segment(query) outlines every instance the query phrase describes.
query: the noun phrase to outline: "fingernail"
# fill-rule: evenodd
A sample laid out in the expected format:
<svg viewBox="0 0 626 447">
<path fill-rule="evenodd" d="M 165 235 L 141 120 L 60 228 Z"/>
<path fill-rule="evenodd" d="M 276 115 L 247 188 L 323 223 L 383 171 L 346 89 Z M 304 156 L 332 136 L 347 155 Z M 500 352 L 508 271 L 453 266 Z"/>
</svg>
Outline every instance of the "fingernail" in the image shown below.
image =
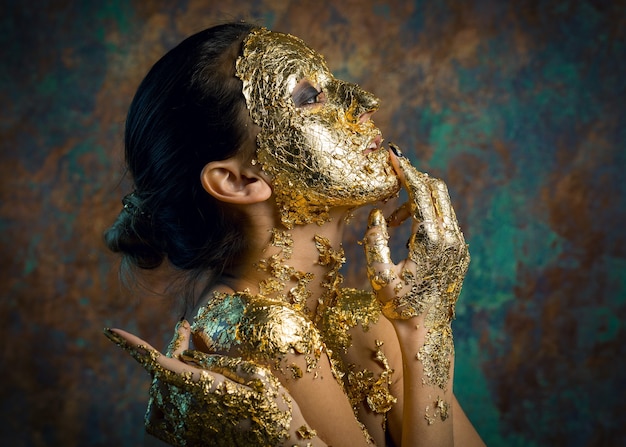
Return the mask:
<svg viewBox="0 0 626 447">
<path fill-rule="evenodd" d="M 126 345 L 126 341 L 118 334 L 113 331 L 109 328 L 104 328 L 103 331 L 104 335 L 110 340 L 118 346 L 125 347 Z"/>
<path fill-rule="evenodd" d="M 368 228 L 371 228 L 375 226 L 380 226 L 386 223 L 384 216 L 381 210 L 379 209 L 373 209 L 370 213 L 368 220 Z"/>
<path fill-rule="evenodd" d="M 393 143 L 389 142 L 389 147 L 395 155 L 399 158 L 403 158 L 404 156 L 398 146 Z"/>
</svg>

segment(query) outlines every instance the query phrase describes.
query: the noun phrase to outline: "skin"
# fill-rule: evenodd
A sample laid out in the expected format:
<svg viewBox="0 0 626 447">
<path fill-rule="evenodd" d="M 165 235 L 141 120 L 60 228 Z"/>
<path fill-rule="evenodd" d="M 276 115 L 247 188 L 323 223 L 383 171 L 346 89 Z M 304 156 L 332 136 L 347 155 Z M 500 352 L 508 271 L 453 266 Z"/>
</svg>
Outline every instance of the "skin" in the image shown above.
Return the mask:
<svg viewBox="0 0 626 447">
<path fill-rule="evenodd" d="M 259 128 L 257 139 L 259 164 L 236 158 L 209 163 L 203 171 L 202 183 L 206 191 L 218 199 L 239 208 L 250 216 L 250 248 L 237 265 L 222 276 L 214 291 L 231 293 L 248 289 L 252 294 L 259 293 L 259 284 L 268 278 L 268 272 L 257 269 L 258 260 L 280 252 L 269 240 L 273 228 L 290 228 L 294 254 L 289 260 L 289 267 L 324 278 L 330 267 L 318 263 L 319 251 L 314 242 L 315 235 L 327 238 L 331 246 L 339 250 L 344 232 L 347 213 L 355 206 L 379 202 L 394 194 L 400 184 L 409 192 L 410 203 L 390 217 L 391 225 L 398 225 L 408 218 L 412 223 L 414 236 L 409 243 L 414 254 L 424 247 L 426 254 L 452 249 L 462 258 L 465 244 L 442 182 L 415 173 L 406 159 L 400 159 L 380 147 L 380 132 L 369 119 L 378 106 L 371 95 L 332 77 L 321 57 L 295 38 L 268 32 L 256 39 L 254 49 L 278 48 L 280 54 L 287 54 L 294 62 L 262 82 L 254 68 L 238 66 L 252 120 Z M 459 275 L 441 274 L 427 296 L 415 295 L 404 301 L 421 310 L 399 319 L 399 313 L 389 312 L 366 330 L 359 325 L 350 330 L 353 342 L 345 356 L 345 361 L 379 374 L 383 369 L 372 357 L 372 347 L 377 339 L 383 341 L 384 352 L 394 373 L 390 391 L 399 399 L 388 415 L 388 429 L 395 445 L 484 446 L 453 395 L 453 351 L 441 360 L 448 370 L 436 384 L 416 356 L 428 341 L 433 330 L 445 330 L 450 321 L 432 310 L 453 307 L 456 297 L 441 291 L 463 281 L 464 269 Z M 306 370 L 304 355 L 293 353 L 285 357 L 281 366 L 267 364 L 298 405 L 293 412 L 294 424 L 304 420 L 318 432 L 313 445 L 368 445 L 344 393 L 333 378 L 328 357 L 321 355 L 317 376 L 308 373 L 296 381 L 286 372 L 285 366 L 295 364 Z M 403 271 L 410 271 L 418 282 L 441 271 L 450 272 L 447 259 L 421 265 L 416 255 L 394 263 L 387 245 L 387 223 L 374 210 L 364 239 L 368 265 L 368 275 L 379 301 L 387 308 L 398 296 L 407 297 L 412 285 L 401 281 Z M 358 417 L 367 427 L 377 445 L 386 445 L 381 417 L 361 405 Z M 450 405 L 447 418 L 428 425 L 424 412 L 438 399 Z M 311 293 L 305 304 L 314 315 L 324 290 L 319 280 L 308 285 Z M 307 198 L 285 214 L 281 205 L 294 198 L 293 183 L 306 193 L 296 198 Z M 170 370 L 194 368 L 180 360 L 157 357 L 158 362 Z M 264 94 L 272 101 L 274 114 L 263 116 L 258 100 Z M 285 155 L 295 147 L 301 149 L 294 165 L 283 164 Z M 135 347 L 146 343 L 128 333 L 115 331 Z M 341 85 L 357 94 L 339 95 Z M 319 177 L 304 172 L 323 174 L 323 188 L 318 188 Z M 284 117 L 291 117 L 292 126 L 280 126 Z M 328 154 L 340 154 L 339 160 L 350 160 L 348 166 Z M 287 280 L 283 293 L 296 284 Z M 323 217 L 319 212 L 320 206 L 325 206 Z M 238 355 L 235 351 L 219 354 Z M 373 169 L 362 169 L 368 163 Z"/>
</svg>

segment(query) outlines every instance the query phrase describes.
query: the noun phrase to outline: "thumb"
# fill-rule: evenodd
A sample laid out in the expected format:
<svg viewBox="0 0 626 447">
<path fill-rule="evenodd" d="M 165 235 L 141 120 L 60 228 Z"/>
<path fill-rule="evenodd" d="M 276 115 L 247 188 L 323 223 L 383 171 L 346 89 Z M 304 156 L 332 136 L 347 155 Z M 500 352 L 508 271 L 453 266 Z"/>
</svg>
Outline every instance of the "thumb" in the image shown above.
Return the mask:
<svg viewBox="0 0 626 447">
<path fill-rule="evenodd" d="M 394 266 L 391 257 L 390 250 L 388 245 L 389 235 L 387 231 L 387 224 L 381 209 L 373 209 L 370 213 L 368 220 L 368 226 L 364 241 L 368 277 L 374 290 L 378 291 L 387 286 L 390 282 L 396 278 L 393 268 Z"/>
<path fill-rule="evenodd" d="M 166 352 L 166 356 L 172 358 L 177 358 L 181 353 L 189 348 L 189 341 L 191 333 L 191 329 L 189 323 L 185 320 L 181 320 L 176 324 L 175 333 L 167 348 Z"/>
</svg>

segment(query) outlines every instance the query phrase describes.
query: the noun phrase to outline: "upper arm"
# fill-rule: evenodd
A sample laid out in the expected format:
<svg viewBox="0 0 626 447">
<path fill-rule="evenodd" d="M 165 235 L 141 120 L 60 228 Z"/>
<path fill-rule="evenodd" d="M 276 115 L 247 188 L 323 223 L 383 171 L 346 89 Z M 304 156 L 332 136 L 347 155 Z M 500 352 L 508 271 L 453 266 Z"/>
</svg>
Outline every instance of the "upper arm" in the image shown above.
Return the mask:
<svg viewBox="0 0 626 447">
<path fill-rule="evenodd" d="M 373 408 L 367 401 L 367 396 L 364 396 L 358 404 L 359 419 L 364 423 L 378 444 L 383 445 L 386 433 L 390 436 L 395 445 L 400 445 L 402 429 L 403 405 L 403 375 L 401 354 L 395 331 L 387 319 L 383 317 L 365 329 L 360 325 L 353 327 L 350 331 L 352 343 L 344 356 L 345 362 L 354 366 L 354 371 L 365 371 L 371 373 L 373 377 L 381 382 L 384 374 L 390 373 L 390 383 L 384 384 L 385 388 L 369 390 L 369 394 L 376 400 L 380 401 L 392 397 L 396 400 L 387 413 L 383 413 L 381 409 Z"/>
<path fill-rule="evenodd" d="M 243 297 L 224 296 L 222 302 L 216 301 L 207 310 L 201 311 L 194 325 L 194 338 L 201 349 L 244 358 L 269 367 L 298 404 L 305 419 L 323 441 L 332 446 L 351 445 L 367 445 L 367 438 L 355 416 L 348 399 L 333 369 L 318 332 L 309 319 L 281 303 L 258 299 L 250 300 Z"/>
<path fill-rule="evenodd" d="M 341 385 L 335 377 L 328 357 L 324 352 L 320 357 L 315 367 L 306 373 L 307 361 L 305 353 L 289 353 L 282 358 L 274 372 L 278 378 L 289 391 L 291 395 L 298 403 L 305 419 L 311 427 L 315 429 L 319 437 L 329 445 L 336 446 L 347 445 L 345 446 L 368 445 L 368 436 L 357 420 L 350 403 Z M 293 372 L 302 370 L 302 375 Z"/>
<path fill-rule="evenodd" d="M 316 430 L 319 437 L 329 445 L 367 445 L 366 435 L 356 417 L 341 384 L 338 371 L 334 370 L 318 331 L 310 320 L 299 313 L 283 305 L 266 305 L 261 302 L 249 309 L 240 329 L 241 339 L 247 341 L 240 346 L 252 358 L 269 366 L 277 377 L 297 402 L 307 423 Z"/>
</svg>

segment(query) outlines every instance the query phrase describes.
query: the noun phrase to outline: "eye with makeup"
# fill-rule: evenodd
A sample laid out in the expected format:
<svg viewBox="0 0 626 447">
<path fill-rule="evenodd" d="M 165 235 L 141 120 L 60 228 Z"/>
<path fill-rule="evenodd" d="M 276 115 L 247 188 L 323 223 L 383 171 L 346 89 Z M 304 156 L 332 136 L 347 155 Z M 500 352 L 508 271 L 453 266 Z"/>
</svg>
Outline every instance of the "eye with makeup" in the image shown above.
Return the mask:
<svg viewBox="0 0 626 447">
<path fill-rule="evenodd" d="M 325 100 L 325 95 L 323 91 L 319 90 L 307 81 L 298 84 L 294 90 L 292 95 L 294 103 L 297 108 L 303 108 L 317 105 L 323 103 Z"/>
</svg>

